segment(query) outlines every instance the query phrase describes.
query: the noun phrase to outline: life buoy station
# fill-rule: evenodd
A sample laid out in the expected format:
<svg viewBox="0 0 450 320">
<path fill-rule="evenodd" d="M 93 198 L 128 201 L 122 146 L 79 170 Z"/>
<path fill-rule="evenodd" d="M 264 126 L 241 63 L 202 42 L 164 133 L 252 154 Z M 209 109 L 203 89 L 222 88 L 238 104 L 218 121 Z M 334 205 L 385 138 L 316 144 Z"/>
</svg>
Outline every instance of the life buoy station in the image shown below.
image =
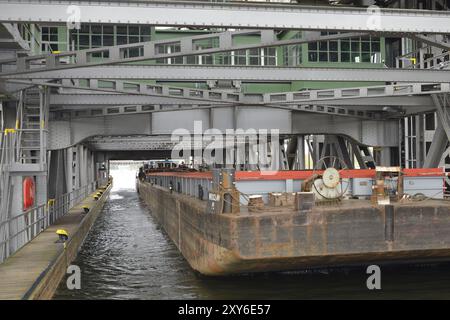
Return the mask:
<svg viewBox="0 0 450 320">
<path fill-rule="evenodd" d="M 350 270 L 373 268 L 392 274 L 382 278 L 394 285 L 406 272 L 385 270 L 422 266 L 415 276 L 420 277 L 432 271 L 434 280 L 422 291 L 436 296 L 441 267 L 450 263 L 450 13 L 448 0 L 411 1 L 333 0 L 226 1 L 188 0 L 98 1 L 0 0 L 0 299 L 198 299 L 299 297 L 340 297 L 337 283 L 356 283 Z M 399 297 L 407 293 L 400 287 L 392 292 Z"/>
</svg>

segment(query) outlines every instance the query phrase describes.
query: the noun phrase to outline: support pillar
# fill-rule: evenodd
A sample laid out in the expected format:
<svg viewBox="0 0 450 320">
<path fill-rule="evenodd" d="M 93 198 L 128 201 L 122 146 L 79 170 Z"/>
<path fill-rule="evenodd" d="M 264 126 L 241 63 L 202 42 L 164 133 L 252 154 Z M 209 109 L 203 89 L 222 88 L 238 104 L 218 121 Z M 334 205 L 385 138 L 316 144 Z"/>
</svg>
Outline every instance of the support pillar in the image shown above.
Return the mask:
<svg viewBox="0 0 450 320">
<path fill-rule="evenodd" d="M 37 175 L 35 179 L 35 188 L 36 192 L 35 203 L 36 206 L 40 206 L 46 204 L 48 199 L 48 192 L 47 175 Z"/>
<path fill-rule="evenodd" d="M 442 156 L 448 144 L 448 139 L 442 124 L 440 121 L 438 121 L 431 145 L 423 165 L 424 168 L 434 168 L 439 166 Z"/>
</svg>

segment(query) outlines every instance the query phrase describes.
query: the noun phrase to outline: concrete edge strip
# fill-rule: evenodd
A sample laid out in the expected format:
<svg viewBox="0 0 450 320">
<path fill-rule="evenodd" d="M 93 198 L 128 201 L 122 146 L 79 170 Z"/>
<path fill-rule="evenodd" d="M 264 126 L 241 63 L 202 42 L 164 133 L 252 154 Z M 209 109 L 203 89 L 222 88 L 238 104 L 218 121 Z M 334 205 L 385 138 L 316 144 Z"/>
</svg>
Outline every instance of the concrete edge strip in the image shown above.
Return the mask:
<svg viewBox="0 0 450 320">
<path fill-rule="evenodd" d="M 42 282 L 41 282 L 49 273 L 66 250 L 67 249 L 63 248 L 58 251 L 56 256 L 50 261 L 47 267 L 43 270 L 30 287 L 25 293 L 20 300 L 29 300 L 32 296 L 35 291 Z M 112 187 L 112 184 L 110 184 L 107 189 L 107 191 L 102 194 L 99 200 L 105 196 L 105 194 L 109 195 L 109 193 Z M 78 225 L 80 227 L 85 221 L 89 214 L 86 214 L 82 219 Z M 67 244 L 68 245 L 72 242 L 73 236 L 71 236 Z M 82 242 L 80 243 L 80 247 L 83 243 L 87 235 L 87 233 L 83 238 Z M 99 202 L 96 202 L 95 208 L 99 205 Z M 78 233 L 79 228 L 75 232 Z M 92 211 L 88 212 L 91 213 Z M 90 232 L 90 227 L 89 230 Z"/>
</svg>

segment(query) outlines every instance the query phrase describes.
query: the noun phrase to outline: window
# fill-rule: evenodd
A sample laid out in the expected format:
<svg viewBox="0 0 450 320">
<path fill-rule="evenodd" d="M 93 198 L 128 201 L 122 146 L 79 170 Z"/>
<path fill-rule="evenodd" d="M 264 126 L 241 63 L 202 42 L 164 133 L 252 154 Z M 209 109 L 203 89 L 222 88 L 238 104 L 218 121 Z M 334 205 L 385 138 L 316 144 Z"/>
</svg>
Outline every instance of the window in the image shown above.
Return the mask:
<svg viewBox="0 0 450 320">
<path fill-rule="evenodd" d="M 99 47 L 119 45 L 129 44 L 141 42 L 150 41 L 151 35 L 151 30 L 150 26 L 117 25 L 117 26 L 112 25 L 88 24 L 82 24 L 81 29 L 79 30 L 71 30 L 70 35 L 71 45 L 73 44 L 75 50 L 80 50 Z M 129 52 L 130 56 L 132 56 L 133 52 Z"/>
<path fill-rule="evenodd" d="M 172 43 L 168 43 L 160 44 L 155 46 L 155 49 L 158 54 L 164 54 L 180 52 L 181 48 L 180 43 L 176 42 Z M 166 64 L 182 64 L 183 62 L 183 57 L 174 57 L 170 58 L 157 59 L 155 63 Z"/>
<path fill-rule="evenodd" d="M 425 130 L 435 130 L 435 113 L 429 113 L 425 115 Z"/>
<path fill-rule="evenodd" d="M 254 66 L 261 65 L 261 58 L 260 49 L 256 48 L 254 49 L 249 49 L 248 52 L 248 65 L 252 65 Z"/>
<path fill-rule="evenodd" d="M 234 59 L 234 65 L 247 65 L 247 63 L 246 50 L 237 50 L 233 52 L 232 55 Z"/>
<path fill-rule="evenodd" d="M 213 38 L 209 38 L 196 40 L 193 41 L 193 50 L 203 50 L 208 49 L 215 48 L 219 47 L 219 40 L 218 36 Z M 210 54 L 208 55 L 201 55 L 195 56 L 195 64 L 213 64 L 214 60 L 214 54 Z"/>
<path fill-rule="evenodd" d="M 263 60 L 263 65 L 266 66 L 276 66 L 277 64 L 276 52 L 276 48 L 264 48 L 263 50 L 262 48 Z"/>
<path fill-rule="evenodd" d="M 59 50 L 58 33 L 58 28 L 56 27 L 42 27 L 41 38 L 41 51 L 44 52 L 57 51 Z"/>
<path fill-rule="evenodd" d="M 308 62 L 329 62 L 336 63 L 340 62 L 355 63 L 381 63 L 380 38 L 364 37 L 360 38 L 344 39 L 328 41 L 322 41 L 308 44 Z M 329 35 L 336 34 L 336 32 L 322 32 L 321 35 Z"/>
</svg>

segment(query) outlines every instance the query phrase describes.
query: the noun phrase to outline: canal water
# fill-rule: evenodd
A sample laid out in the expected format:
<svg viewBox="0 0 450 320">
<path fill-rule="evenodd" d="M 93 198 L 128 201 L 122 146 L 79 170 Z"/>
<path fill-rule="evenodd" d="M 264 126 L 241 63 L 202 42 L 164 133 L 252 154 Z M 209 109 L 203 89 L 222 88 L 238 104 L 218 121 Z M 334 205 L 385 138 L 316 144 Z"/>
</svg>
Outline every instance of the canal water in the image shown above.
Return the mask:
<svg viewBox="0 0 450 320">
<path fill-rule="evenodd" d="M 210 278 L 201 276 L 192 271 L 178 250 L 151 215 L 148 208 L 139 198 L 135 190 L 135 172 L 130 170 L 111 171 L 114 178 L 114 187 L 104 208 L 88 236 L 77 258 L 73 263 L 81 268 L 81 290 L 69 290 L 66 286 L 66 279 L 63 279 L 54 298 L 59 299 L 389 299 L 393 298 L 408 299 L 450 299 L 450 264 L 410 266 L 382 269 L 381 283 L 382 289 L 378 291 L 368 291 L 366 284 L 367 276 L 365 268 L 311 271 L 249 275 L 221 278 Z"/>
</svg>

